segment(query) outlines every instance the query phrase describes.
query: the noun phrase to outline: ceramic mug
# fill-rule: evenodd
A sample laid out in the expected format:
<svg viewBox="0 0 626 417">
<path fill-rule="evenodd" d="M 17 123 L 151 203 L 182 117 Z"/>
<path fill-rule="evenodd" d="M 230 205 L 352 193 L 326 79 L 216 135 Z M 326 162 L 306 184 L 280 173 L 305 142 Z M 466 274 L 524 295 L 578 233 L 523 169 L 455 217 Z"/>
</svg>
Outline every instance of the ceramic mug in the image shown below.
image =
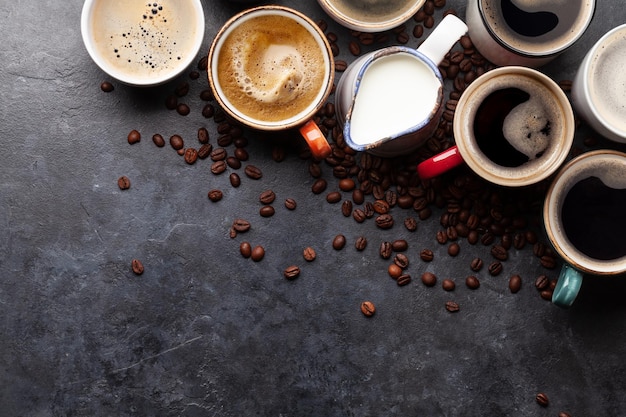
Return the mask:
<svg viewBox="0 0 626 417">
<path fill-rule="evenodd" d="M 453 121 L 453 131 L 456 145 L 441 153 L 420 163 L 417 168 L 419 176 L 423 179 L 435 177 L 465 162 L 478 175 L 495 184 L 512 187 L 524 186 L 539 182 L 554 173 L 566 159 L 572 145 L 575 131 L 574 114 L 568 98 L 559 86 L 549 77 L 534 69 L 515 66 L 496 68 L 480 76 L 463 92 L 457 104 Z"/>
<path fill-rule="evenodd" d="M 606 138 L 626 144 L 626 74 L 623 69 L 626 64 L 626 24 L 612 29 L 598 40 L 586 55 L 578 70 L 572 86 L 572 102 L 579 115 L 596 131 Z"/>
<path fill-rule="evenodd" d="M 93 61 L 106 73 L 117 80 L 128 85 L 144 87 L 163 84 L 176 78 L 193 63 L 202 45 L 205 25 L 203 8 L 200 0 L 173 0 L 150 3 L 140 0 L 120 2 L 105 0 L 86 0 L 83 5 L 81 17 L 81 33 L 84 44 Z"/>
<path fill-rule="evenodd" d="M 227 21 L 213 40 L 208 56 L 208 81 L 218 103 L 230 117 L 251 128 L 263 131 L 282 131 L 298 128 L 316 158 L 324 158 L 331 153 L 330 145 L 312 118 L 325 103 L 333 88 L 334 74 L 334 61 L 331 48 L 324 34 L 312 20 L 300 12 L 284 6 L 267 5 L 244 10 Z"/>
<path fill-rule="evenodd" d="M 626 228 L 624 213 L 626 209 L 626 154 L 611 150 L 597 150 L 580 155 L 566 164 L 556 176 L 546 195 L 543 211 L 544 225 L 549 241 L 565 262 L 553 293 L 552 302 L 562 307 L 568 307 L 574 302 L 583 281 L 583 274 L 602 276 L 618 275 L 626 272 L 626 245 L 622 233 Z"/>
<path fill-rule="evenodd" d="M 343 129 L 344 138 L 348 146 L 358 151 L 366 151 L 384 157 L 389 157 L 408 153 L 418 148 L 428 139 L 437 127 L 443 108 L 443 81 L 438 65 L 450 49 L 467 30 L 467 26 L 459 19 L 452 15 L 447 15 L 417 50 L 401 46 L 392 46 L 368 53 L 356 60 L 346 69 L 337 85 L 335 96 L 337 119 Z"/>
<path fill-rule="evenodd" d="M 586 30 L 592 20 L 595 9 L 595 0 L 469 0 L 466 9 L 466 19 L 469 29 L 469 34 L 475 46 L 482 55 L 493 63 L 500 66 L 511 65 L 538 67 L 549 62 L 576 42 Z"/>
<path fill-rule="evenodd" d="M 338 23 L 350 29 L 362 32 L 380 32 L 394 28 L 404 23 L 412 17 L 424 4 L 426 0 L 379 0 L 358 2 L 353 0 L 318 0 L 319 4 L 330 17 Z"/>
</svg>

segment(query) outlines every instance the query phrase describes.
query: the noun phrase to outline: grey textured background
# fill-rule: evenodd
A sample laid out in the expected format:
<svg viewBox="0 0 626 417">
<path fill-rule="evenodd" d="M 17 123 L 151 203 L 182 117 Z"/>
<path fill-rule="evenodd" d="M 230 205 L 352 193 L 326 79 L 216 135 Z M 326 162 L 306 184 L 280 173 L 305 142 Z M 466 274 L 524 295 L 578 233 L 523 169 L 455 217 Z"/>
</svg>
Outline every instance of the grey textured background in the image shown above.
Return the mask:
<svg viewBox="0 0 626 417">
<path fill-rule="evenodd" d="M 204 77 L 194 82 L 187 100 L 193 112 L 185 118 L 165 109 L 163 101 L 177 83 L 142 91 L 115 83 L 116 91 L 105 95 L 98 86 L 108 78 L 92 63 L 80 39 L 81 1 L 0 1 L 0 281 L 0 416 L 557 416 L 562 409 L 574 416 L 625 416 L 626 279 L 620 278 L 587 278 L 574 308 L 564 311 L 539 298 L 531 282 L 544 272 L 529 248 L 512 252 L 501 277 L 481 275 L 482 287 L 473 293 L 462 284 L 472 257 L 490 258 L 485 247 L 463 244 L 461 257 L 449 258 L 433 238 L 438 226 L 438 211 L 412 234 L 399 225 L 387 232 L 339 215 L 339 208 L 312 194 L 308 163 L 291 148 L 284 162 L 273 162 L 268 138 L 250 133 L 250 162 L 264 170 L 263 179 L 254 182 L 242 175 L 242 187 L 233 189 L 226 175 L 212 176 L 207 160 L 189 167 L 169 146 L 160 150 L 150 142 L 153 132 L 193 138 L 199 126 L 207 126 L 215 145 L 216 125 L 201 116 L 199 92 L 208 86 Z M 593 24 L 578 44 L 541 70 L 558 79 L 571 78 L 586 49 L 607 30 L 626 21 L 623 3 L 600 0 Z M 387 263 L 376 254 L 381 239 L 408 239 L 413 283 L 398 288 L 386 274 Z M 206 52 L 221 23 L 244 6 L 219 0 L 205 0 Z M 315 20 L 326 19 L 340 38 L 341 58 L 348 60 L 349 31 L 332 24 L 315 1 L 277 2 L 299 8 Z M 457 280 L 455 293 L 422 286 L 418 278 L 425 269 Z M 268 220 L 258 217 L 258 194 L 269 187 L 277 191 L 276 215 Z M 240 256 L 237 247 L 243 239 L 266 246 L 266 258 L 257 264 Z M 229 239 L 228 228 L 236 217 L 250 218 L 254 228 L 244 236 Z M 509 294 L 506 275 L 521 273 L 524 285 L 519 294 Z M 370 298 L 379 310 L 368 320 L 359 312 L 359 303 Z M 296 281 L 284 280 L 282 270 L 294 262 L 303 268 Z M 436 251 L 434 263 L 421 264 L 416 254 L 426 246 Z M 339 232 L 349 238 L 345 250 L 333 251 L 330 241 Z M 306 265 L 300 254 L 305 246 L 314 246 L 319 257 Z M 226 197 L 216 205 L 208 202 L 207 191 L 222 188 Z M 147 271 L 140 277 L 130 271 L 131 258 L 141 259 Z M 362 234 L 371 241 L 365 252 L 354 251 L 353 241 Z M 132 128 L 144 134 L 141 143 L 129 146 L 125 137 Z M 462 311 L 451 315 L 442 306 L 449 298 L 458 301 Z M 132 188 L 122 193 L 116 185 L 121 174 L 131 178 Z M 540 408 L 533 398 L 542 391 L 550 397 L 550 407 Z M 298 210 L 288 212 L 281 204 L 287 196 L 297 199 Z M 464 2 L 451 0 L 447 4 L 464 16 Z M 336 188 L 331 170 L 324 167 L 324 177 Z M 622 148 L 605 140 L 599 146 Z"/>
</svg>

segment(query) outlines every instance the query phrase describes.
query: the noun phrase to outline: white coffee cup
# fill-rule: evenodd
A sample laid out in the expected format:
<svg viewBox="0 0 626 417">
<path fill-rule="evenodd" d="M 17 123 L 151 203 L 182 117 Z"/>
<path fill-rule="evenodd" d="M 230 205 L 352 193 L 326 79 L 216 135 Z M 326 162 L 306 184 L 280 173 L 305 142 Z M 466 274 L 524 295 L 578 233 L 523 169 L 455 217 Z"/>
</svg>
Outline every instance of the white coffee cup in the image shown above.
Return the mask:
<svg viewBox="0 0 626 417">
<path fill-rule="evenodd" d="M 193 63 L 201 47 L 204 37 L 205 20 L 201 0 L 159 0 L 149 3 L 142 0 L 130 0 L 122 2 L 105 0 L 85 0 L 81 16 L 81 33 L 84 44 L 93 61 L 107 74 L 117 80 L 128 85 L 144 87 L 162 84 L 174 79 Z"/>
<path fill-rule="evenodd" d="M 437 128 L 443 108 L 443 82 L 438 65 L 450 49 L 467 30 L 467 26 L 459 19 L 452 15 L 447 15 L 417 50 L 402 46 L 392 46 L 368 53 L 356 60 L 346 69 L 337 85 L 335 96 L 337 119 L 342 127 L 346 144 L 357 151 L 367 151 L 378 156 L 389 157 L 409 153 L 421 146 Z"/>
<path fill-rule="evenodd" d="M 538 67 L 549 62 L 576 42 L 586 30 L 592 20 L 595 9 L 595 0 L 469 0 L 466 9 L 466 19 L 469 29 L 469 34 L 475 46 L 482 55 L 493 63 L 500 66 L 511 65 Z"/>
<path fill-rule="evenodd" d="M 426 0 L 371 0 L 359 2 L 352 0 L 318 0 L 318 3 L 331 18 L 340 24 L 350 29 L 363 32 L 380 32 L 394 28 L 404 23 L 412 17 L 424 4 Z"/>
<path fill-rule="evenodd" d="M 574 107 L 578 113 L 592 128 L 603 136 L 617 142 L 626 143 L 626 73 L 624 69 L 626 62 L 626 24 L 612 29 L 598 40 L 585 56 L 578 70 L 572 86 L 572 100 Z"/>
</svg>

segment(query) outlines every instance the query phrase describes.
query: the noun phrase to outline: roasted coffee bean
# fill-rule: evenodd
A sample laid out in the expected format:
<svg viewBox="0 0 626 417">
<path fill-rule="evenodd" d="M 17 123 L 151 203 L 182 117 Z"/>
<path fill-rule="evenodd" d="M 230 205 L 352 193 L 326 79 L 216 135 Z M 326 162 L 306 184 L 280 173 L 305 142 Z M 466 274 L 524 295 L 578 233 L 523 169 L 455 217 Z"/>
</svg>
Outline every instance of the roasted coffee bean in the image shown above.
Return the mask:
<svg viewBox="0 0 626 417">
<path fill-rule="evenodd" d="M 283 146 L 274 146 L 272 150 L 272 160 L 275 162 L 280 162 L 284 160 L 286 156 L 286 152 Z"/>
<path fill-rule="evenodd" d="M 502 264 L 498 261 L 495 261 L 489 265 L 488 270 L 489 274 L 493 276 L 497 276 L 498 275 L 502 272 L 503 268 Z"/>
<path fill-rule="evenodd" d="M 197 161 L 198 157 L 198 151 L 194 148 L 187 148 L 185 151 L 184 155 L 184 159 L 187 164 L 193 164 Z"/>
<path fill-rule="evenodd" d="M 319 194 L 325 191 L 327 187 L 327 182 L 325 179 L 319 178 L 321 179 L 316 180 L 311 187 L 311 191 L 315 194 Z"/>
<path fill-rule="evenodd" d="M 287 198 L 284 203 L 285 207 L 289 210 L 295 210 L 297 207 L 297 203 L 295 199 L 291 198 Z"/>
<path fill-rule="evenodd" d="M 246 241 L 244 241 L 240 243 L 240 253 L 244 258 L 248 258 L 251 256 L 252 252 L 252 247 L 250 243 Z"/>
<path fill-rule="evenodd" d="M 365 196 L 362 190 L 358 189 L 354 189 L 352 193 L 352 201 L 356 204 L 363 204 L 364 200 L 365 200 Z"/>
<path fill-rule="evenodd" d="M 376 226 L 382 229 L 388 229 L 392 227 L 393 227 L 394 223 L 393 217 L 388 214 L 384 214 L 379 216 L 375 219 Z"/>
<path fill-rule="evenodd" d="M 296 278 L 300 275 L 300 271 L 301 272 L 299 267 L 295 265 L 293 265 L 286 268 L 285 269 L 283 273 L 284 277 L 289 280 L 292 280 Z"/>
<path fill-rule="evenodd" d="M 547 301 L 551 301 L 553 293 L 553 291 L 549 289 L 545 289 L 545 290 L 540 291 L 540 294 L 541 298 Z"/>
<path fill-rule="evenodd" d="M 327 194 L 326 199 L 327 202 L 331 204 L 335 204 L 341 201 L 342 197 L 341 193 L 337 191 L 335 191 Z"/>
<path fill-rule="evenodd" d="M 166 96 L 165 104 L 166 108 L 170 110 L 175 110 L 178 104 L 178 98 L 173 94 L 172 94 L 167 97 Z"/>
<path fill-rule="evenodd" d="M 187 104 L 183 103 L 179 103 L 176 108 L 177 113 L 182 116 L 187 116 L 190 112 L 190 108 Z"/>
<path fill-rule="evenodd" d="M 140 142 L 141 137 L 140 133 L 136 130 L 131 130 L 128 135 L 127 137 L 128 143 L 132 145 L 133 144 Z"/>
<path fill-rule="evenodd" d="M 206 71 L 208 67 L 208 56 L 203 56 L 198 62 L 197 66 L 198 70 L 202 71 Z"/>
<path fill-rule="evenodd" d="M 370 202 L 366 202 L 363 208 L 364 213 L 366 218 L 371 218 L 374 216 L 375 212 L 373 206 L 374 205 Z"/>
<path fill-rule="evenodd" d="M 512 293 L 517 293 L 521 289 L 522 281 L 520 276 L 516 274 L 516 275 L 511 276 L 509 280 L 509 288 L 511 292 Z"/>
<path fill-rule="evenodd" d="M 373 204 L 373 208 L 376 213 L 381 214 L 386 214 L 388 213 L 390 208 L 388 203 L 384 200 L 375 200 Z"/>
<path fill-rule="evenodd" d="M 202 101 L 212 101 L 214 98 L 211 90 L 207 88 L 207 89 L 202 90 L 199 96 Z"/>
<path fill-rule="evenodd" d="M 210 157 L 212 161 L 220 161 L 225 160 L 228 154 L 227 153 L 226 149 L 222 147 L 217 147 L 212 150 Z"/>
<path fill-rule="evenodd" d="M 315 162 L 310 164 L 309 165 L 308 167 L 309 175 L 314 178 L 318 178 L 322 176 L 322 171 L 319 163 Z"/>
<path fill-rule="evenodd" d="M 105 81 L 101 83 L 100 87 L 102 91 L 108 93 L 108 92 L 112 92 L 114 90 L 114 86 L 111 82 Z"/>
<path fill-rule="evenodd" d="M 470 266 L 471 270 L 475 272 L 477 272 L 481 270 L 483 266 L 483 262 L 482 259 L 478 258 L 475 258 L 471 261 Z"/>
<path fill-rule="evenodd" d="M 422 25 L 418 24 L 413 29 L 413 36 L 417 39 L 421 38 L 423 36 L 424 32 L 424 28 Z"/>
<path fill-rule="evenodd" d="M 178 150 L 182 149 L 184 146 L 184 142 L 183 138 L 179 135 L 175 134 L 171 136 L 169 140 L 170 144 L 173 149 Z"/>
<path fill-rule="evenodd" d="M 539 405 L 543 407 L 547 407 L 549 405 L 549 401 L 548 396 L 544 393 L 538 393 L 536 396 L 536 401 Z"/>
<path fill-rule="evenodd" d="M 411 281 L 411 277 L 409 274 L 403 273 L 405 274 L 400 275 L 396 280 L 398 286 L 404 286 L 410 283 Z"/>
<path fill-rule="evenodd" d="M 199 143 L 204 144 L 208 143 L 209 141 L 209 135 L 208 130 L 204 127 L 198 128 L 197 135 Z"/>
<path fill-rule="evenodd" d="M 549 287 L 550 283 L 550 281 L 546 275 L 541 275 L 537 277 L 535 281 L 535 285 L 536 289 L 540 291 L 545 289 Z"/>
<path fill-rule="evenodd" d="M 346 243 L 346 239 L 344 235 L 340 234 L 339 234 L 337 235 L 336 235 L 332 242 L 333 249 L 338 250 L 340 250 L 344 248 Z"/>
<path fill-rule="evenodd" d="M 475 289 L 479 288 L 480 284 L 480 283 L 477 277 L 473 276 L 468 276 L 466 279 L 466 286 L 470 289 Z"/>
<path fill-rule="evenodd" d="M 256 262 L 260 261 L 264 258 L 265 254 L 265 250 L 263 246 L 257 245 L 252 250 L 251 255 L 251 259 Z"/>
<path fill-rule="evenodd" d="M 361 236 L 357 238 L 355 242 L 355 247 L 357 251 L 362 251 L 366 248 L 367 244 L 368 243 L 366 238 L 363 236 Z"/>
<path fill-rule="evenodd" d="M 198 158 L 203 159 L 205 159 L 210 156 L 211 153 L 213 148 L 211 144 L 204 144 L 199 148 L 198 153 Z"/>
<path fill-rule="evenodd" d="M 388 259 L 391 257 L 393 249 L 392 250 L 392 245 L 391 243 L 387 241 L 382 241 L 379 250 L 379 255 L 384 259 Z"/>
<path fill-rule="evenodd" d="M 407 250 L 408 248 L 408 243 L 406 240 L 402 239 L 396 239 L 398 240 L 394 240 L 391 244 L 393 251 L 398 252 L 402 252 Z"/>
<path fill-rule="evenodd" d="M 412 232 L 416 231 L 418 226 L 417 221 L 416 219 L 412 217 L 409 217 L 404 220 L 404 223 L 405 227 L 408 231 Z"/>
<path fill-rule="evenodd" d="M 432 250 L 428 249 L 423 249 L 420 253 L 420 258 L 425 262 L 429 262 L 433 261 L 434 257 L 434 254 Z"/>
<path fill-rule="evenodd" d="M 376 310 L 374 304 L 370 301 L 365 301 L 361 303 L 360 308 L 361 312 L 367 317 L 370 317 L 374 315 Z"/>
<path fill-rule="evenodd" d="M 260 202 L 265 205 L 268 205 L 274 202 L 276 196 L 273 190 L 265 190 L 260 194 L 259 199 Z"/>
<path fill-rule="evenodd" d="M 139 275 L 143 274 L 144 270 L 144 267 L 141 261 L 137 259 L 133 259 L 131 262 L 131 268 L 134 274 Z"/>
<path fill-rule="evenodd" d="M 457 312 L 461 309 L 460 308 L 459 304 L 453 301 L 448 301 L 445 303 L 445 307 L 447 311 L 452 312 Z"/>
<path fill-rule="evenodd" d="M 459 255 L 460 251 L 460 246 L 458 243 L 454 242 L 448 246 L 448 254 L 453 257 L 455 257 Z"/>
<path fill-rule="evenodd" d="M 225 161 L 229 167 L 236 170 L 240 168 L 241 168 L 242 164 L 238 159 L 233 156 L 228 156 Z"/>
<path fill-rule="evenodd" d="M 162 135 L 158 134 L 154 134 L 152 137 L 153 143 L 158 147 L 162 147 L 165 145 L 165 141 Z"/>
<path fill-rule="evenodd" d="M 342 214 L 346 217 L 349 217 L 352 213 L 352 209 L 353 205 L 351 201 L 349 200 L 344 200 L 342 204 L 341 209 Z"/>
<path fill-rule="evenodd" d="M 356 56 L 360 55 L 361 52 L 359 44 L 355 41 L 350 41 L 349 44 L 349 50 L 352 55 Z"/>
<path fill-rule="evenodd" d="M 335 70 L 339 72 L 342 72 L 346 70 L 348 66 L 348 65 L 347 61 L 343 60 L 336 60 L 335 63 Z"/>
<path fill-rule="evenodd" d="M 181 97 L 185 96 L 189 93 L 190 87 L 189 83 L 185 81 L 176 86 L 174 93 L 176 96 Z"/>
<path fill-rule="evenodd" d="M 238 232 L 244 232 L 248 231 L 251 227 L 251 226 L 250 222 L 244 219 L 234 219 L 232 227 Z"/>
<path fill-rule="evenodd" d="M 393 263 L 388 266 L 388 274 L 389 274 L 391 278 L 396 279 L 403 273 L 403 268 L 396 264 L 397 263 Z"/>
<path fill-rule="evenodd" d="M 439 230 L 436 235 L 436 239 L 438 243 L 443 244 L 447 243 L 448 239 L 448 236 L 446 232 L 442 230 Z"/>
<path fill-rule="evenodd" d="M 427 286 L 431 287 L 435 285 L 437 281 L 437 279 L 436 275 L 430 272 L 424 272 L 421 277 L 422 283 Z"/>
<path fill-rule="evenodd" d="M 262 206 L 259 211 L 260 216 L 265 217 L 270 217 L 274 215 L 275 214 L 275 210 L 273 206 L 269 205 L 264 205 L 266 206 Z"/>
<path fill-rule="evenodd" d="M 130 188 L 131 184 L 130 179 L 126 176 L 122 176 L 118 178 L 118 187 L 122 190 L 126 190 Z"/>
<path fill-rule="evenodd" d="M 208 197 L 212 202 L 216 202 L 221 200 L 223 197 L 223 193 L 222 191 L 217 189 L 213 189 L 208 192 Z"/>
<path fill-rule="evenodd" d="M 217 175 L 221 174 L 226 171 L 227 167 L 226 161 L 220 160 L 213 163 L 210 168 L 211 172 L 215 175 Z"/>
<path fill-rule="evenodd" d="M 214 116 L 215 114 L 215 109 L 213 105 L 209 103 L 204 106 L 201 113 L 203 117 L 208 119 Z"/>
<path fill-rule="evenodd" d="M 176 152 L 179 156 L 183 156 L 185 152 L 185 150 L 186 149 L 182 148 L 176 151 Z"/>
<path fill-rule="evenodd" d="M 396 35 L 396 40 L 399 44 L 403 45 L 409 42 L 410 38 L 408 33 L 404 31 L 402 31 Z"/>
<path fill-rule="evenodd" d="M 409 266 L 409 261 L 408 257 L 404 254 L 403 253 L 399 253 L 395 255 L 394 259 L 394 263 L 400 267 L 400 268 L 405 269 Z"/>
<path fill-rule="evenodd" d="M 554 256 L 549 255 L 545 255 L 540 258 L 540 262 L 543 267 L 547 269 L 554 269 L 556 266 L 556 261 L 554 257 Z"/>
<path fill-rule="evenodd" d="M 315 250 L 311 247 L 306 247 L 303 251 L 303 255 L 304 259 L 308 262 L 310 262 L 316 259 L 316 254 Z"/>
<path fill-rule="evenodd" d="M 508 259 L 508 250 L 501 245 L 494 245 L 491 249 L 491 253 L 494 258 L 500 261 L 504 261 Z"/>
<path fill-rule="evenodd" d="M 253 165 L 247 165 L 244 170 L 245 174 L 251 179 L 257 180 L 263 177 L 262 172 L 258 167 L 257 167 Z"/>
<path fill-rule="evenodd" d="M 565 412 L 559 412 L 558 417 L 571 417 L 571 415 L 569 413 Z"/>
<path fill-rule="evenodd" d="M 442 288 L 446 291 L 452 291 L 455 289 L 455 285 L 454 281 L 448 278 L 447 278 L 442 281 Z"/>
<path fill-rule="evenodd" d="M 366 219 L 367 217 L 363 209 L 357 208 L 352 213 L 352 215 L 354 219 L 357 223 L 363 223 Z"/>
</svg>

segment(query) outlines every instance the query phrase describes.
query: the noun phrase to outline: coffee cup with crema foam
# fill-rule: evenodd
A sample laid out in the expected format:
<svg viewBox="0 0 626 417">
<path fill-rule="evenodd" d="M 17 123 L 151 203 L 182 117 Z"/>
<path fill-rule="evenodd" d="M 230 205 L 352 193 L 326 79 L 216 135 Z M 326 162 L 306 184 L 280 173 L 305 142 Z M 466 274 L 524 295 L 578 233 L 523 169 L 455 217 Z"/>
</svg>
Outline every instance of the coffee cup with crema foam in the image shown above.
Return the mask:
<svg viewBox="0 0 626 417">
<path fill-rule="evenodd" d="M 476 48 L 486 59 L 499 66 L 516 65 L 536 68 L 547 63 L 572 46 L 584 33 L 590 24 L 595 12 L 595 0 L 469 0 L 466 9 L 466 19 L 469 29 L 469 34 Z"/>
<path fill-rule="evenodd" d="M 170 81 L 178 76 L 193 63 L 203 42 L 205 24 L 203 8 L 200 0 L 157 0 L 149 2 L 142 0 L 113 1 L 109 0 L 86 0 L 83 6 L 81 18 L 81 34 L 86 48 L 93 61 L 106 73 L 117 80 L 128 85 L 145 87 L 159 85 Z"/>
<path fill-rule="evenodd" d="M 611 150 L 597 150 L 582 154 L 566 164 L 555 177 L 546 195 L 543 211 L 543 220 L 548 239 L 564 262 L 552 298 L 553 303 L 562 307 L 570 307 L 576 299 L 582 284 L 583 277 L 591 279 L 600 276 L 619 276 L 626 273 L 626 242 L 622 233 L 626 226 L 626 218 L 623 213 L 626 209 L 626 154 Z"/>
<path fill-rule="evenodd" d="M 437 66 L 452 47 L 467 30 L 467 26 L 458 18 L 452 15 L 447 15 L 423 43 L 417 49 L 401 46 L 391 46 L 367 53 L 350 64 L 338 82 L 335 94 L 335 107 L 338 121 L 342 127 L 346 144 L 357 151 L 366 151 L 379 156 L 390 157 L 410 153 L 422 145 L 432 134 L 438 126 L 444 105 L 442 76 Z"/>
<path fill-rule="evenodd" d="M 244 10 L 227 21 L 218 32 L 210 48 L 208 59 L 208 81 L 216 99 L 225 112 L 234 119 L 251 128 L 263 131 L 283 131 L 298 127 L 315 157 L 322 158 L 330 155 L 331 149 L 325 137 L 312 119 L 326 101 L 333 87 L 334 75 L 334 61 L 331 48 L 324 34 L 312 20 L 297 10 L 282 6 L 268 5 Z"/>
<path fill-rule="evenodd" d="M 626 73 L 623 69 L 626 65 L 626 24 L 610 30 L 597 41 L 586 55 L 578 70 L 572 86 L 572 99 L 573 105 L 577 112 L 592 128 L 603 136 L 617 142 L 626 143 Z"/>
<path fill-rule="evenodd" d="M 318 3 L 331 18 L 340 24 L 350 29 L 362 32 L 380 32 L 394 28 L 408 21 L 424 4 L 426 0 L 318 0 Z"/>
<path fill-rule="evenodd" d="M 456 144 L 445 151 L 420 163 L 417 168 L 419 176 L 423 179 L 435 177 L 465 162 L 478 175 L 495 184 L 512 187 L 524 186 L 539 182 L 554 173 L 566 159 L 573 143 L 575 129 L 574 114 L 568 98 L 558 84 L 541 72 L 527 67 L 508 66 L 495 69 L 480 76 L 463 92 L 456 107 L 453 122 L 453 132 Z"/>
</svg>

